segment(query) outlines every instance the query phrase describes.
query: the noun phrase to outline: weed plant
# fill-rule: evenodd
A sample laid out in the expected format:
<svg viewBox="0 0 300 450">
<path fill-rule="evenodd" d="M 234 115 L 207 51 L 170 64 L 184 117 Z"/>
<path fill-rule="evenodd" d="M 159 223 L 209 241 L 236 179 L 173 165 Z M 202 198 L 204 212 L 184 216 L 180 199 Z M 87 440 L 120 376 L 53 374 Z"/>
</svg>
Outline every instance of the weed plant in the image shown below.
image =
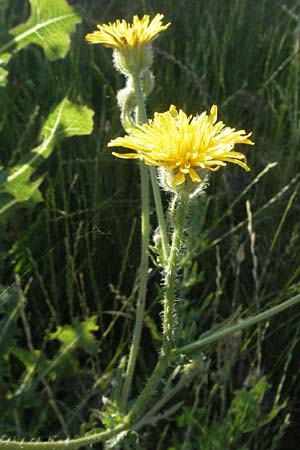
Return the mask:
<svg viewBox="0 0 300 450">
<path fill-rule="evenodd" d="M 0 87 L 0 164 L 3 170 L 14 166 L 42 141 L 41 130 L 53 108 L 67 96 L 70 102 L 94 111 L 94 128 L 58 142 L 31 175 L 30 182 L 42 180 L 38 187 L 42 201 L 24 200 L 0 219 L 0 253 L 1 282 L 0 313 L 0 436 L 21 440 L 57 438 L 79 435 L 107 425 L 114 412 L 104 401 L 119 394 L 113 389 L 122 373 L 132 334 L 138 277 L 140 234 L 139 173 L 136 165 L 112 157 L 106 143 L 122 133 L 116 94 L 124 82 L 112 66 L 110 51 L 100 46 L 88 46 L 83 37 L 98 24 L 137 15 L 163 13 L 172 26 L 155 44 L 153 69 L 157 85 L 149 98 L 148 113 L 167 110 L 172 103 L 191 113 L 201 112 L 217 102 L 224 122 L 252 131 L 256 146 L 247 152 L 252 174 L 244 174 L 239 168 L 218 172 L 211 181 L 205 196 L 196 199 L 190 213 L 177 286 L 181 319 L 176 331 L 182 346 L 197 339 L 200 334 L 227 321 L 231 325 L 300 294 L 299 149 L 300 138 L 299 93 L 300 8 L 297 2 L 234 0 L 223 1 L 151 0 L 82 0 L 68 2 L 78 13 L 79 20 L 71 35 L 70 48 L 64 57 L 49 59 L 41 46 L 31 45 L 16 52 L 9 61 L 7 82 Z M 167 419 L 139 431 L 139 442 L 133 433 L 118 448 L 206 450 L 294 450 L 300 443 L 299 422 L 299 306 L 243 331 L 239 331 L 201 350 L 202 370 L 189 388 L 180 392 Z M 161 279 L 152 250 L 145 320 L 132 393 L 133 398 L 140 393 L 155 362 L 160 342 Z M 27 20 L 30 14 L 28 0 L 1 0 L 0 5 L 0 38 L 4 46 L 12 28 Z M 168 390 L 180 375 L 174 371 L 173 379 L 163 380 Z M 155 231 L 155 205 L 151 204 L 152 236 Z M 1 191 L 0 206 L 8 199 Z"/>
</svg>

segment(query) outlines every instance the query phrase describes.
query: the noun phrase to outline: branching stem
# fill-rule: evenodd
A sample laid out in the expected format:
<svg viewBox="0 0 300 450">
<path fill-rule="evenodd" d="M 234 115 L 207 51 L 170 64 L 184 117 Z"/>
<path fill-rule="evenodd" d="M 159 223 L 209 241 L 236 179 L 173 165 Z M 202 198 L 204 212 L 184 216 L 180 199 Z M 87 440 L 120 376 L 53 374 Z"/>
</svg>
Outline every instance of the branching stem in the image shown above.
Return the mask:
<svg viewBox="0 0 300 450">
<path fill-rule="evenodd" d="M 130 426 L 144 411 L 148 405 L 148 402 L 155 392 L 159 383 L 165 374 L 173 358 L 172 352 L 173 346 L 174 316 L 175 282 L 176 278 L 179 253 L 183 231 L 186 208 L 186 200 L 181 197 L 176 197 L 176 202 L 177 208 L 173 215 L 173 219 L 174 231 L 170 253 L 166 267 L 165 291 L 163 317 L 163 342 L 160 355 L 155 368 L 145 387 L 126 417 L 125 422 Z"/>
<path fill-rule="evenodd" d="M 139 348 L 144 317 L 147 288 L 148 266 L 148 253 L 150 229 L 149 217 L 150 213 L 149 206 L 149 171 L 147 166 L 142 162 L 140 163 L 141 181 L 141 233 L 142 237 L 141 242 L 140 284 L 139 289 L 135 323 L 128 361 L 125 380 L 122 391 L 120 404 L 121 410 L 125 410 L 129 396 L 133 378 Z M 155 169 L 151 171 L 151 179 L 161 236 L 164 260 L 167 256 L 167 233 L 160 193 L 157 183 Z M 133 85 L 137 103 L 136 120 L 137 125 L 147 122 L 147 118 L 144 97 L 142 89 L 140 76 L 136 74 L 132 76 Z"/>
</svg>

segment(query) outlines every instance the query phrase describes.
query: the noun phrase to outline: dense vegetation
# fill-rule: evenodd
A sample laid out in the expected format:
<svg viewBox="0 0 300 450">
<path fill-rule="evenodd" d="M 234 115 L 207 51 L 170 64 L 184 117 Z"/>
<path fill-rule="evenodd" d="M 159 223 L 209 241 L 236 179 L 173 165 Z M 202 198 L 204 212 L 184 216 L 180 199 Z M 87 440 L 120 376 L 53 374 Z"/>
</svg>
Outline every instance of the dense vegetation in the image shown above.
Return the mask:
<svg viewBox="0 0 300 450">
<path fill-rule="evenodd" d="M 94 30 L 97 24 L 123 18 L 131 20 L 133 14 L 162 12 L 172 25 L 155 43 L 155 88 L 149 99 L 148 113 L 166 110 L 172 103 L 191 113 L 202 112 L 216 102 L 221 120 L 240 129 L 252 130 L 256 146 L 247 150 L 250 174 L 235 168 L 214 174 L 206 194 L 196 199 L 191 210 L 178 284 L 178 306 L 183 318 L 177 327 L 183 342 L 196 338 L 211 327 L 229 319 L 232 323 L 300 294 L 299 148 L 300 140 L 300 8 L 297 2 L 234 0 L 223 1 L 183 0 L 108 0 L 48 1 L 50 8 L 75 8 L 74 23 L 51 31 L 51 43 L 43 47 L 39 42 L 7 47 L 15 27 L 28 20 L 32 12 L 28 0 L 2 0 L 0 4 L 0 62 L 10 60 L 0 71 L 0 271 L 1 294 L 0 302 L 0 435 L 23 439 L 74 436 L 109 423 L 104 401 L 112 392 L 123 356 L 127 354 L 133 325 L 139 261 L 139 174 L 137 165 L 112 158 L 106 142 L 123 133 L 115 94 L 125 82 L 113 67 L 110 48 L 87 45 L 83 35 Z M 162 449 L 293 450 L 300 441 L 299 422 L 299 310 L 297 306 L 280 315 L 203 350 L 203 369 L 188 391 L 178 394 L 179 407 L 167 420 L 140 431 L 138 445 L 132 435 L 123 448 Z M 160 277 L 152 253 L 150 282 L 145 323 L 133 394 L 140 392 L 155 361 L 159 341 Z M 61 128 L 20 178 L 9 178 L 28 163 L 49 137 L 49 131 L 58 116 L 58 108 L 63 108 Z M 79 121 L 77 131 L 69 130 L 68 124 L 74 118 Z M 154 212 L 151 216 L 154 234 L 156 225 Z"/>
</svg>

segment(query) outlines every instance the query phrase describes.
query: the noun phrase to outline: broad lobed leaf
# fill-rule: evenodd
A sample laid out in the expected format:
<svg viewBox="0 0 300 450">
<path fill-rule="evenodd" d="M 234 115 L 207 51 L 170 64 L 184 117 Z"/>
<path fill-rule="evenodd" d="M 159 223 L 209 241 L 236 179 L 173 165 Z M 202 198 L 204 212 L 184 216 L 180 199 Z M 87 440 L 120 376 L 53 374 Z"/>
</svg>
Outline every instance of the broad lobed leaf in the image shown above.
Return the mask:
<svg viewBox="0 0 300 450">
<path fill-rule="evenodd" d="M 31 7 L 31 13 L 28 21 L 12 29 L 0 39 L 0 86 L 5 84 L 7 72 L 5 71 L 5 67 L 13 54 L 31 43 L 41 46 L 44 50 L 47 57 L 51 60 L 64 57 L 69 48 L 70 42 L 70 34 L 75 31 L 75 26 L 80 20 L 80 14 L 64 0 L 57 0 L 53 1 L 45 0 L 29 0 Z"/>
<path fill-rule="evenodd" d="M 93 126 L 93 111 L 86 107 L 73 104 L 65 97 L 48 117 L 41 131 L 42 142 L 40 145 L 29 152 L 13 167 L 5 170 L 0 173 L 0 222 L 12 211 L 16 205 L 26 201 L 26 206 L 31 206 L 43 200 L 38 188 L 43 180 L 40 178 L 32 182 L 30 178 L 34 171 L 51 153 L 56 145 L 64 139 L 76 135 L 86 135 L 91 133 Z"/>
</svg>

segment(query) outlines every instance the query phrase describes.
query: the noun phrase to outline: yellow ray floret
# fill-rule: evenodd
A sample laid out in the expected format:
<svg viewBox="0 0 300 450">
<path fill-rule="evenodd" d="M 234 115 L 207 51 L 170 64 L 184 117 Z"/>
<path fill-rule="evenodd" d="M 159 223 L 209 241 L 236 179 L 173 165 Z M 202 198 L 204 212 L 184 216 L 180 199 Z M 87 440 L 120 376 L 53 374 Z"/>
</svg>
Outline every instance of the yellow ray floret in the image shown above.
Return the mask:
<svg viewBox="0 0 300 450">
<path fill-rule="evenodd" d="M 120 50 L 134 47 L 147 45 L 150 42 L 162 31 L 169 27 L 170 23 L 163 25 L 162 20 L 164 16 L 162 14 L 158 14 L 150 21 L 150 15 L 145 15 L 140 19 L 136 14 L 133 18 L 133 23 L 128 23 L 123 19 L 122 21 L 118 20 L 112 23 L 101 25 L 97 25 L 98 31 L 86 35 L 86 40 L 91 43 L 98 43 Z"/>
<path fill-rule="evenodd" d="M 205 112 L 194 117 L 188 116 L 181 110 L 177 110 L 172 104 L 168 112 L 162 113 L 155 113 L 154 119 L 145 124 L 137 126 L 131 130 L 127 136 L 112 140 L 108 145 L 109 147 L 118 146 L 135 150 L 135 153 L 127 153 L 123 154 L 113 152 L 113 155 L 122 158 L 140 159 L 149 165 L 163 167 L 174 174 L 173 183 L 174 187 L 183 183 L 188 175 L 193 182 L 201 182 L 200 169 L 207 169 L 211 171 L 218 170 L 229 162 L 239 165 L 246 171 L 250 170 L 244 154 L 233 150 L 236 144 L 242 144 L 255 145 L 249 138 L 252 133 L 246 134 L 245 130 L 238 130 L 225 126 L 223 122 L 217 122 L 217 106 L 213 104 L 209 115 Z"/>
</svg>

